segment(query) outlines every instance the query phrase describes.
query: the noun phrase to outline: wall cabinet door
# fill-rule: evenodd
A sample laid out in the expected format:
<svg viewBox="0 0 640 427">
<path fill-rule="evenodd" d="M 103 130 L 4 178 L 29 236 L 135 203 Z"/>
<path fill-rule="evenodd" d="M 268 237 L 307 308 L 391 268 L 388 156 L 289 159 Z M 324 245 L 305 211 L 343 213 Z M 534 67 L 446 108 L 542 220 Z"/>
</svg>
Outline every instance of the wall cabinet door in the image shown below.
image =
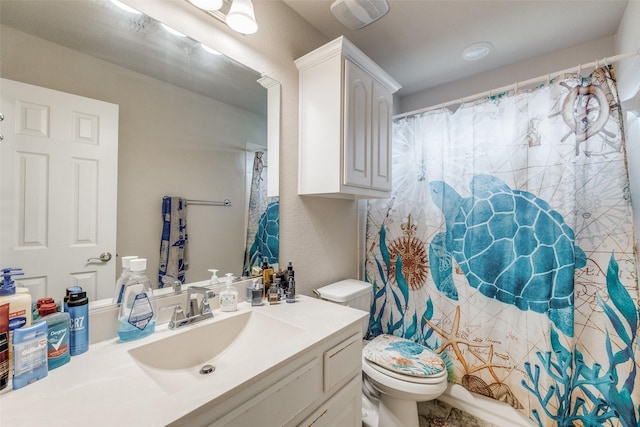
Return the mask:
<svg viewBox="0 0 640 427">
<path fill-rule="evenodd" d="M 392 140 L 392 128 L 393 98 L 391 93 L 385 88 L 375 81 L 373 81 L 372 92 L 373 92 L 372 107 L 371 157 L 372 171 L 371 188 L 378 190 L 387 191 L 391 191 L 391 180 L 392 160 L 391 156 Z"/>
<path fill-rule="evenodd" d="M 345 85 L 344 116 L 345 133 L 344 138 L 344 185 L 387 191 L 391 190 L 391 127 L 393 98 L 391 93 L 362 69 L 348 60 L 345 60 L 345 72 L 344 81 Z"/>
<path fill-rule="evenodd" d="M 343 166 L 344 178 L 343 184 L 367 188 L 371 187 L 371 109 L 373 80 L 363 69 L 345 59 L 345 72 L 344 81 L 345 85 L 344 116 L 345 133 L 344 138 L 344 162 Z"/>
</svg>

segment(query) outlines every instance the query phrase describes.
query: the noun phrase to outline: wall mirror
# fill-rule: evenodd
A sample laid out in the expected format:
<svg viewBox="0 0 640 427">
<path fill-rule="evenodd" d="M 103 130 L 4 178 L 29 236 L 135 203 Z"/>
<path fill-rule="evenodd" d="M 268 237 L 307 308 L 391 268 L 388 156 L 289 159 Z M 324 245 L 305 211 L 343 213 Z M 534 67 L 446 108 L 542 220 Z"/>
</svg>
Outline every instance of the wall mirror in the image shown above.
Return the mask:
<svg viewBox="0 0 640 427">
<path fill-rule="evenodd" d="M 188 251 L 187 283 L 210 278 L 209 269 L 218 269 L 218 276 L 242 274 L 249 218 L 257 213 L 248 211 L 256 151 L 261 152 L 260 172 L 269 169 L 269 147 L 277 152 L 271 133 L 274 116 L 279 122 L 279 99 L 274 110 L 270 90 L 278 83 L 219 53 L 147 16 L 126 11 L 110 1 L 4 1 L 0 2 L 2 95 L 5 120 L 0 123 L 4 140 L 1 154 L 4 166 L 0 180 L 2 203 L 0 210 L 0 240 L 12 243 L 2 245 L 0 267 L 24 267 L 24 276 L 14 280 L 30 289 L 33 299 L 45 296 L 63 297 L 66 286 L 82 285 L 91 300 L 112 298 L 122 256 L 134 255 L 147 259 L 147 276 L 157 285 L 164 196 L 180 197 L 189 201 L 187 209 Z M 85 147 L 63 166 L 57 165 L 58 149 L 24 147 L 5 148 L 25 137 L 39 140 L 54 141 L 58 118 L 55 107 L 48 103 L 59 95 L 77 97 L 81 106 L 85 100 L 96 100 L 115 110 L 115 123 L 98 113 L 72 106 L 69 138 Z M 94 160 L 86 147 L 97 146 L 115 135 L 118 151 L 110 166 Z M 23 98 L 24 85 L 36 95 Z M 72 265 L 60 269 L 61 261 L 73 260 Z M 103 253 L 111 253 L 111 260 L 103 261 Z"/>
</svg>

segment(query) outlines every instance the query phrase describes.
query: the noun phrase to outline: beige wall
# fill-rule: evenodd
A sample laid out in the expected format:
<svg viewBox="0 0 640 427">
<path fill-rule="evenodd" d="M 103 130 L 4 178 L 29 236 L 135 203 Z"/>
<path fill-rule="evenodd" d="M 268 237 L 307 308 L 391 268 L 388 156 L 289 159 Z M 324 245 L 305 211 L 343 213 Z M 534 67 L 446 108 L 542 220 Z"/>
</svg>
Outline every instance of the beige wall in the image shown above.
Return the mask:
<svg viewBox="0 0 640 427">
<path fill-rule="evenodd" d="M 245 141 L 266 144 L 266 118 L 230 106 L 43 40 L 7 27 L 2 27 L 2 77 L 118 104 L 119 108 L 118 220 L 117 255 L 137 255 L 148 259 L 147 272 L 153 283 L 157 280 L 160 239 L 162 227 L 161 204 L 163 195 L 180 196 L 192 199 L 221 200 L 229 197 L 233 207 L 190 206 L 188 218 L 190 241 L 190 266 L 187 277 L 190 282 L 210 278 L 207 268 L 218 268 L 221 275 L 230 271 L 237 275 L 241 272 L 245 235 Z"/>
</svg>

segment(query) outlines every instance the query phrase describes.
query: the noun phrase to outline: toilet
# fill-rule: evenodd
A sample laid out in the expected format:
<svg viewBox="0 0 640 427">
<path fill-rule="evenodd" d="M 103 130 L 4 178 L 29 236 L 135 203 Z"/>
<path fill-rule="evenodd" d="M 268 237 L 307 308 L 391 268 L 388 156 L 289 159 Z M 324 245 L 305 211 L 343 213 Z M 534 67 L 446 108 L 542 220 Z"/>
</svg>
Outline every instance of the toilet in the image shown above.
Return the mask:
<svg viewBox="0 0 640 427">
<path fill-rule="evenodd" d="M 363 425 L 369 427 L 419 427 L 417 402 L 432 400 L 440 396 L 447 388 L 447 370 L 441 358 L 429 349 L 407 339 L 390 335 L 381 335 L 370 341 L 363 340 L 363 355 L 362 360 L 363 382 Z M 371 298 L 373 294 L 371 284 L 357 280 L 348 279 L 313 290 L 321 299 L 369 312 L 371 307 Z M 362 321 L 363 339 L 367 332 L 369 321 L 368 316 Z"/>
</svg>

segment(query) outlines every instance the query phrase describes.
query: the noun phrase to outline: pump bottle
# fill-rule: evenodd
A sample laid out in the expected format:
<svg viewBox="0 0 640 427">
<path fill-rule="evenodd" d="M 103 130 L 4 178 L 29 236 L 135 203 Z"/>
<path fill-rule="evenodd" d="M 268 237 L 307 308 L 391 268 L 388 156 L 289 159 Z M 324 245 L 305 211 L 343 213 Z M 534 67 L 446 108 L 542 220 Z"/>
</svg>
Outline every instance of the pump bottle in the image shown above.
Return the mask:
<svg viewBox="0 0 640 427">
<path fill-rule="evenodd" d="M 232 273 L 227 273 L 225 279 L 226 285 L 224 289 L 220 291 L 220 305 L 221 311 L 237 311 L 238 295 L 238 291 L 232 284 L 234 277 Z"/>
</svg>

